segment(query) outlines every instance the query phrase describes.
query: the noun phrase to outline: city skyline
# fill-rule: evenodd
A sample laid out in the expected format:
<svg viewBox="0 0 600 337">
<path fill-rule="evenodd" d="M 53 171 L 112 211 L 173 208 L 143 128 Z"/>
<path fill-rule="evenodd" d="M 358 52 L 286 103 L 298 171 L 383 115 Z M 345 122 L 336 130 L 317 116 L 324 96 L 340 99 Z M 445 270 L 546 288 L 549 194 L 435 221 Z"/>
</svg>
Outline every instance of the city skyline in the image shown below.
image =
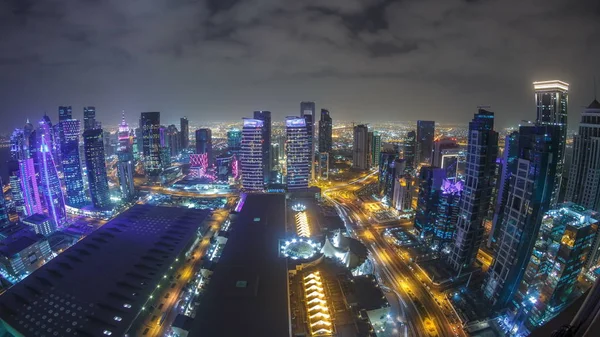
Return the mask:
<svg viewBox="0 0 600 337">
<path fill-rule="evenodd" d="M 6 46 L 0 60 L 0 67 L 4 75 L 0 83 L 0 113 L 8 129 L 20 126 L 23 119 L 54 110 L 56 106 L 67 104 L 74 106 L 74 118 L 81 120 L 82 106 L 94 105 L 103 122 L 118 124 L 120 112 L 162 111 L 164 120 L 172 121 L 184 115 L 194 120 L 206 119 L 217 113 L 220 120 L 235 120 L 247 110 L 263 109 L 272 111 L 274 121 L 296 113 L 297 102 L 308 99 L 335 112 L 338 120 L 358 120 L 367 111 L 373 120 L 417 120 L 422 115 L 437 121 L 468 120 L 472 106 L 488 104 L 497 112 L 498 128 L 510 125 L 533 106 L 526 89 L 534 80 L 560 78 L 571 84 L 571 110 L 576 111 L 591 100 L 593 77 L 600 72 L 594 57 L 600 50 L 593 41 L 599 25 L 597 5 L 593 0 L 580 1 L 576 4 L 558 0 L 539 6 L 536 1 L 513 3 L 428 1 L 424 2 L 370 1 L 336 1 L 315 6 L 311 0 L 293 5 L 262 0 L 217 2 L 203 1 L 176 5 L 156 0 L 134 4 L 115 3 L 67 5 L 59 1 L 47 3 L 9 2 L 0 5 Z M 549 55 L 546 50 L 556 45 L 563 46 Z M 97 20 L 80 20 L 92 13 Z M 544 29 L 553 25 L 564 27 L 560 30 Z M 324 60 L 312 55 L 329 55 Z M 442 21 L 444 28 L 435 28 Z M 490 17 L 491 25 L 483 17 Z"/>
</svg>

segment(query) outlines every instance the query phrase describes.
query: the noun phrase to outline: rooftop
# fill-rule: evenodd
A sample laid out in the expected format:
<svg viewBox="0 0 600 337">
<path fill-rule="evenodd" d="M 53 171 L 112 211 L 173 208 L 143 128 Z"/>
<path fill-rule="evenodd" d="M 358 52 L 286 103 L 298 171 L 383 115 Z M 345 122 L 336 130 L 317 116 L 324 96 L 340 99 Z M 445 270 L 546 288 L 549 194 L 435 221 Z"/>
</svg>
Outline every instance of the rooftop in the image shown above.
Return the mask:
<svg viewBox="0 0 600 337">
<path fill-rule="evenodd" d="M 49 220 L 51 219 L 47 216 L 43 214 L 36 213 L 24 219 L 23 218 L 23 222 L 28 223 L 34 223 L 39 224 Z"/>
<path fill-rule="evenodd" d="M 198 228 L 209 212 L 202 210 L 136 205 L 95 231 L 12 287 L 0 297 L 0 318 L 18 332 L 29 337 L 44 331 L 46 336 L 75 336 L 82 337 L 103 335 L 107 331 L 116 336 L 123 336 L 130 328 L 158 284 L 168 272 L 170 267 L 195 236 Z"/>
<path fill-rule="evenodd" d="M 248 194 L 239 215 L 231 224 L 228 241 L 218 262 L 198 309 L 190 336 L 290 336 L 290 330 L 288 312 L 288 283 L 286 259 L 279 257 L 279 240 L 285 237 L 286 203 L 284 194 Z"/>
<path fill-rule="evenodd" d="M 389 307 L 389 304 L 381 289 L 379 287 L 377 281 L 373 275 L 363 275 L 354 277 L 352 282 L 354 286 L 351 298 L 352 297 L 356 302 L 359 308 L 369 311 L 387 307 Z"/>
<path fill-rule="evenodd" d="M 15 255 L 19 253 L 26 248 L 46 238 L 42 234 L 37 234 L 30 229 L 21 227 L 18 231 L 12 233 L 0 242 L 0 254 L 6 258 L 10 258 Z"/>
</svg>

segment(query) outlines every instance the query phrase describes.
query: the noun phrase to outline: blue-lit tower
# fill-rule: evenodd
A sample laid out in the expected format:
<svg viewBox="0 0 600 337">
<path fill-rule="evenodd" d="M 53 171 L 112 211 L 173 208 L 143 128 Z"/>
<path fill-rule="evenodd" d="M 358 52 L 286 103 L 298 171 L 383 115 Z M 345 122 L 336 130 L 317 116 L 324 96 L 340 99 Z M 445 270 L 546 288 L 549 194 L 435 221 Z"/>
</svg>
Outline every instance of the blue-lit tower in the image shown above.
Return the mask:
<svg viewBox="0 0 600 337">
<path fill-rule="evenodd" d="M 493 262 L 489 270 L 484 286 L 484 295 L 498 308 L 506 308 L 517 290 L 530 259 L 545 214 L 551 207 L 559 159 L 557 153 L 562 136 L 562 127 L 558 125 L 526 125 L 519 128 L 519 157 L 517 161 L 516 170 L 510 177 L 509 189 L 507 201 L 499 231 L 498 239 Z"/>
<path fill-rule="evenodd" d="M 311 145 L 308 138 L 310 137 L 307 130 L 305 119 L 300 117 L 286 117 L 286 142 L 287 186 L 288 190 L 301 189 L 307 189 L 310 177 L 311 157 Z"/>
<path fill-rule="evenodd" d="M 230 153 L 239 158 L 240 148 L 241 150 L 242 133 L 243 132 L 238 129 L 232 129 L 227 131 L 227 144 L 228 148 L 227 148 Z"/>
<path fill-rule="evenodd" d="M 54 222 L 58 226 L 65 224 L 67 219 L 66 214 L 65 201 L 53 154 L 51 150 L 52 129 L 46 119 L 41 119 L 38 131 L 39 135 L 38 164 L 40 187 L 49 216 Z"/>
<path fill-rule="evenodd" d="M 103 133 L 103 129 L 92 129 L 90 130 L 86 130 L 83 134 L 85 158 L 91 199 L 94 207 L 101 209 L 106 208 L 110 206 L 110 199 L 108 181 L 105 160 Z"/>
<path fill-rule="evenodd" d="M 79 149 L 80 121 L 75 119 L 65 119 L 60 121 L 61 131 L 61 142 L 62 162 L 64 178 L 66 190 L 66 201 L 67 205 L 77 208 L 83 207 L 86 203 L 86 195 L 82 176 L 82 172 Z"/>
<path fill-rule="evenodd" d="M 240 155 L 240 163 L 243 189 L 247 191 L 264 191 L 264 172 L 263 167 L 264 154 L 263 150 L 264 134 L 264 121 L 256 119 L 244 118 L 243 123 L 242 137 Z"/>
<path fill-rule="evenodd" d="M 436 218 L 436 212 L 439 206 L 442 184 L 446 178 L 444 169 L 430 166 L 422 166 L 419 173 L 419 189 L 417 201 L 417 209 L 416 209 L 414 226 L 418 233 L 421 240 L 429 241 L 432 238 L 434 226 Z"/>
</svg>

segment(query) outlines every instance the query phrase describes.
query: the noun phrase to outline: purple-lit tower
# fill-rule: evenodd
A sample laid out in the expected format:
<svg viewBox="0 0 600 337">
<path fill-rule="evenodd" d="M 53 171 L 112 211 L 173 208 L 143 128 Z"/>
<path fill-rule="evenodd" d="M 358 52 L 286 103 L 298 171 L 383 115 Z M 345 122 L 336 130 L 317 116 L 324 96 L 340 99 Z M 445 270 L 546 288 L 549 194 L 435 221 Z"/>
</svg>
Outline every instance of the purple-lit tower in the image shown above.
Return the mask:
<svg viewBox="0 0 600 337">
<path fill-rule="evenodd" d="M 60 226 L 66 223 L 66 213 L 65 202 L 60 180 L 57 171 L 52 151 L 52 145 L 51 141 L 52 133 L 52 129 L 45 119 L 41 119 L 38 131 L 40 133 L 39 137 L 38 160 L 38 166 L 40 178 L 40 185 L 45 201 L 47 210 L 50 218 L 55 222 L 56 226 Z"/>
<path fill-rule="evenodd" d="M 24 211 L 25 215 L 29 216 L 38 213 L 43 213 L 43 209 L 38 189 L 38 186 L 36 178 L 35 167 L 33 158 L 19 160 L 19 168 L 20 182 L 25 210 Z"/>
</svg>

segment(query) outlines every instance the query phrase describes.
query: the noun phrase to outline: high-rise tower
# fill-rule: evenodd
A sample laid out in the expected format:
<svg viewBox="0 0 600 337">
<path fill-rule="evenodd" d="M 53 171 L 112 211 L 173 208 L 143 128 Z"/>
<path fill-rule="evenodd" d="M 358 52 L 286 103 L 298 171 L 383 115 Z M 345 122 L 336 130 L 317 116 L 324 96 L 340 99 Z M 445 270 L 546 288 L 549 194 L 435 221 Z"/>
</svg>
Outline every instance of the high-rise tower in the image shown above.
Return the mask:
<svg viewBox="0 0 600 337">
<path fill-rule="evenodd" d="M 431 163 L 431 158 L 433 149 L 433 145 L 435 133 L 435 121 L 427 121 L 420 120 L 417 121 L 416 144 L 418 149 L 417 153 L 418 163 Z"/>
<path fill-rule="evenodd" d="M 181 145 L 182 149 L 187 149 L 189 146 L 189 122 L 187 118 L 188 117 L 184 117 L 180 119 L 180 127 L 181 141 Z"/>
<path fill-rule="evenodd" d="M 488 272 L 488 276 L 484 286 L 484 294 L 497 308 L 505 308 L 514 295 L 523 277 L 524 272 L 529 261 L 544 215 L 551 207 L 551 202 L 555 186 L 558 182 L 555 178 L 559 166 L 559 158 L 557 154 L 562 137 L 562 127 L 558 125 L 528 125 L 520 127 L 518 144 L 519 148 L 516 171 L 511 174 L 507 201 L 499 231 L 493 262 Z"/>
<path fill-rule="evenodd" d="M 495 182 L 494 178 L 496 161 L 498 150 L 498 133 L 493 130 L 494 122 L 494 113 L 481 108 L 469 124 L 469 128 L 466 173 L 464 189 L 459 202 L 459 215 L 453 245 L 449 259 L 450 264 L 459 274 L 463 267 L 470 267 L 475 260 L 478 250 L 483 238 L 484 227 L 483 222 L 489 210 L 491 197 Z"/>
<path fill-rule="evenodd" d="M 65 202 L 61 184 L 51 150 L 51 127 L 46 120 L 42 119 L 38 130 L 39 136 L 38 163 L 40 183 L 40 187 L 42 191 L 49 216 L 54 222 L 56 226 L 60 226 L 66 223 L 66 213 Z"/>
<path fill-rule="evenodd" d="M 321 115 L 319 123 L 319 134 L 318 151 L 321 153 L 328 152 L 326 153 L 331 153 L 332 149 L 332 119 L 328 110 L 324 109 L 321 109 Z"/>
<path fill-rule="evenodd" d="M 103 129 L 91 129 L 93 130 L 88 130 L 83 133 L 85 157 L 90 193 L 93 205 L 97 208 L 107 208 L 110 204 L 110 199 L 108 181 L 105 160 L 103 134 Z"/>
<path fill-rule="evenodd" d="M 208 165 L 211 166 L 213 161 L 212 154 L 212 133 L 211 129 L 206 128 L 202 128 L 195 131 L 196 148 L 196 154 L 207 154 L 208 161 Z"/>
<path fill-rule="evenodd" d="M 286 117 L 286 133 L 287 139 L 286 143 L 287 171 L 287 184 L 288 190 L 301 189 L 308 188 L 310 176 L 311 160 L 311 153 L 308 130 L 306 126 L 306 120 L 301 117 Z"/>
<path fill-rule="evenodd" d="M 237 157 L 239 157 L 240 150 L 241 148 L 242 132 L 238 129 L 232 129 L 227 131 L 227 144 L 228 148 L 227 148 L 230 153 Z"/>
<path fill-rule="evenodd" d="M 600 178 L 600 102 L 594 100 L 581 114 L 581 120 L 578 134 L 574 136 L 573 143 L 573 153 L 566 192 L 565 200 L 581 205 L 589 209 L 600 211 L 600 190 L 599 186 Z"/>
<path fill-rule="evenodd" d="M 242 180 L 242 184 L 245 191 L 260 191 L 264 190 L 264 163 L 263 165 L 264 155 L 263 146 L 265 133 L 264 130 L 264 121 L 256 119 L 244 118 L 243 125 L 240 158 Z"/>
<path fill-rule="evenodd" d="M 369 170 L 369 153 L 368 128 L 366 125 L 358 125 L 354 127 L 353 144 L 353 163 L 352 167 L 359 170 Z"/>
<path fill-rule="evenodd" d="M 161 173 L 160 140 L 160 112 L 141 112 L 140 125 L 142 135 L 143 166 L 147 176 L 156 177 Z"/>
<path fill-rule="evenodd" d="M 66 190 L 66 203 L 70 206 L 78 208 L 86 205 L 86 195 L 83 182 L 79 147 L 80 121 L 75 119 L 64 119 L 60 121 L 61 131 L 61 140 L 62 162 L 64 178 Z"/>
<path fill-rule="evenodd" d="M 263 139 L 262 147 L 263 155 L 262 163 L 263 167 L 263 179 L 266 184 L 269 180 L 271 169 L 271 158 L 270 147 L 272 135 L 271 112 L 269 111 L 254 111 L 254 119 L 263 121 L 263 125 L 262 129 L 263 133 L 262 139 Z"/>
<path fill-rule="evenodd" d="M 121 196 L 126 200 L 131 200 L 135 194 L 135 190 L 133 177 L 134 173 L 134 162 L 132 144 L 129 126 L 125 120 L 124 112 L 118 132 L 118 136 L 119 146 L 117 152 L 118 159 L 117 168 L 119 183 L 119 187 L 121 192 Z"/>
<path fill-rule="evenodd" d="M 560 134 L 558 142 L 558 150 L 556 154 L 557 158 L 557 170 L 555 180 L 554 189 L 552 193 L 551 203 L 554 207 L 558 202 L 558 198 L 560 190 L 563 173 L 565 150 L 567 135 L 567 113 L 569 84 L 558 80 L 546 81 L 534 82 L 535 98 L 537 113 L 536 123 L 544 125 L 556 125 L 560 127 Z"/>
<path fill-rule="evenodd" d="M 88 107 L 84 107 L 83 119 L 84 121 L 84 131 L 91 130 L 96 128 L 96 112 L 95 107 L 90 106 Z"/>
</svg>

